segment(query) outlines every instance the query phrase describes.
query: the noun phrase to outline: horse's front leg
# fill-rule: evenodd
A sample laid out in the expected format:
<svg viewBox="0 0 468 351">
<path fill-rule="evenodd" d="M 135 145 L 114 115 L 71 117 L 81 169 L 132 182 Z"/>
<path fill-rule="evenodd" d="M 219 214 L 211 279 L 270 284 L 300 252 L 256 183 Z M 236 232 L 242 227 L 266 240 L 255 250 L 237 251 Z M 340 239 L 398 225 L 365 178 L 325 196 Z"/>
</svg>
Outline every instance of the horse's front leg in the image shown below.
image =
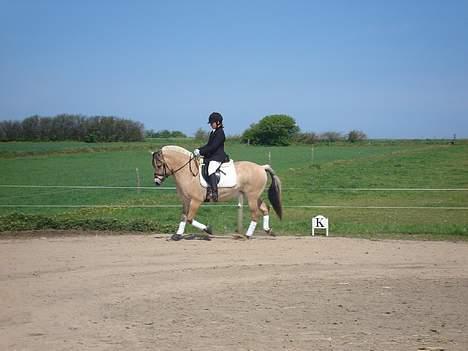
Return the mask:
<svg viewBox="0 0 468 351">
<path fill-rule="evenodd" d="M 186 203 L 184 202 L 184 212 L 182 216 L 182 219 L 179 225 L 179 228 L 176 234 L 172 235 L 171 239 L 177 241 L 182 239 L 185 230 L 185 226 L 187 222 L 191 224 L 196 228 L 202 230 L 208 234 L 212 234 L 212 230 L 210 226 L 205 225 L 199 222 L 194 219 L 197 212 L 201 204 L 202 203 L 198 200 L 191 199 Z M 188 211 L 185 210 L 187 205 Z"/>
<path fill-rule="evenodd" d="M 191 224 L 196 228 L 206 232 L 206 233 L 211 234 L 212 234 L 212 230 L 210 226 L 205 225 L 195 220 L 195 216 L 201 204 L 202 203 L 198 200 L 191 199 L 189 209 L 187 217 L 187 222 Z"/>
<path fill-rule="evenodd" d="M 183 200 L 183 209 L 181 217 L 181 220 L 179 224 L 178 231 L 177 229 L 176 235 L 178 235 L 183 236 L 185 229 L 187 220 L 187 216 L 189 211 L 189 208 L 190 200 L 185 198 Z"/>
</svg>

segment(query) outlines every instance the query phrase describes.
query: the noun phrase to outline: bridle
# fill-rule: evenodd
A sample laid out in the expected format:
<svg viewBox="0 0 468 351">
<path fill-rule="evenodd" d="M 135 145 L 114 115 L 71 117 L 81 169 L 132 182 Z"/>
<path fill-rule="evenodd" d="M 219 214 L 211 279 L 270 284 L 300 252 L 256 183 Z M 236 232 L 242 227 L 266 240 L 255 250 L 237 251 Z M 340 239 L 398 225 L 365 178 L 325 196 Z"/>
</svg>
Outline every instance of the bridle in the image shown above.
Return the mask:
<svg viewBox="0 0 468 351">
<path fill-rule="evenodd" d="M 191 173 L 194 178 L 197 174 L 192 169 L 192 162 L 194 159 L 197 164 L 195 155 L 191 155 L 188 161 L 178 168 L 174 170 L 170 168 L 165 160 L 161 149 L 157 152 L 153 153 L 152 163 L 154 170 L 161 167 L 156 163 L 161 163 L 163 171 L 162 174 L 158 174 L 155 170 L 154 174 L 154 180 L 156 185 L 159 185 L 168 177 L 175 174 L 188 165 Z M 198 170 L 198 165 L 197 168 Z"/>
</svg>

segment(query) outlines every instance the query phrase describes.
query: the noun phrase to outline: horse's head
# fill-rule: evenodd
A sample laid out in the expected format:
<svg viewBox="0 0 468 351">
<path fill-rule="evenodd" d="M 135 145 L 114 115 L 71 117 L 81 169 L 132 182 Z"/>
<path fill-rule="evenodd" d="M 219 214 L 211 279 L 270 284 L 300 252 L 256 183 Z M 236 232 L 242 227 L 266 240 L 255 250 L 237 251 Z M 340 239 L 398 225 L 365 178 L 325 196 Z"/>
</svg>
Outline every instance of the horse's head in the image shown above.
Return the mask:
<svg viewBox="0 0 468 351">
<path fill-rule="evenodd" d="M 194 178 L 196 174 L 192 169 L 192 161 L 195 161 L 195 169 L 198 170 L 198 165 L 192 153 L 178 146 L 164 146 L 162 149 L 156 152 L 152 152 L 152 163 L 154 170 L 154 179 L 155 185 L 159 186 L 166 178 L 179 172 L 187 167 L 190 171 L 190 172 Z"/>
<path fill-rule="evenodd" d="M 156 152 L 152 152 L 152 164 L 154 171 L 154 181 L 156 186 L 160 186 L 167 177 L 171 174 L 163 156 L 162 150 L 160 150 Z"/>
</svg>

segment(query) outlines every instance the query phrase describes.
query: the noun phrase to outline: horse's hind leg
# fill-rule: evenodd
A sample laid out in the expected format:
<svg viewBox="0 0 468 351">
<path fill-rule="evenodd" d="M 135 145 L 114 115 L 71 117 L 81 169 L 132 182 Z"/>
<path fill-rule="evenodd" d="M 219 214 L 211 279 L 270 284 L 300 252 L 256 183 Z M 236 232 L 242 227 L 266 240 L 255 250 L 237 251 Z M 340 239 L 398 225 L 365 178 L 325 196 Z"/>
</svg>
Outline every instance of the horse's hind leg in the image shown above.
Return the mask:
<svg viewBox="0 0 468 351">
<path fill-rule="evenodd" d="M 274 236 L 274 235 L 269 225 L 269 211 L 270 207 L 261 199 L 258 199 L 258 207 L 261 212 L 263 215 L 263 230 L 268 234 Z"/>
<path fill-rule="evenodd" d="M 250 239 L 253 235 L 257 224 L 258 217 L 260 213 L 260 206 L 259 200 L 257 196 L 247 196 L 248 203 L 251 213 L 251 221 L 246 233 L 246 237 Z"/>
<path fill-rule="evenodd" d="M 271 229 L 269 225 L 269 207 L 264 201 L 259 198 L 253 197 L 248 198 L 249 207 L 251 211 L 251 221 L 246 233 L 247 238 L 251 238 L 253 236 L 255 229 L 257 225 L 257 221 L 260 214 L 264 215 L 263 216 L 263 227 L 264 231 L 268 234 L 273 235 Z"/>
</svg>

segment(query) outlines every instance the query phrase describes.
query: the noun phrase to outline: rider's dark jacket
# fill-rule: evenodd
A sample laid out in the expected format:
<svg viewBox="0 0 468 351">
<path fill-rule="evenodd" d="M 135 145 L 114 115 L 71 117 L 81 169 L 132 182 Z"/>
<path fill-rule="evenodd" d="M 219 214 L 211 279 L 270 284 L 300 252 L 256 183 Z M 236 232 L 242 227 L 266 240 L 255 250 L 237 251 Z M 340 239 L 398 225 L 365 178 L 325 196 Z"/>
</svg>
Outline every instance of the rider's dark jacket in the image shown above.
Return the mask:
<svg viewBox="0 0 468 351">
<path fill-rule="evenodd" d="M 205 157 L 205 161 L 215 161 L 222 162 L 226 159 L 226 155 L 224 149 L 225 136 L 224 131 L 222 127 L 221 127 L 212 131 L 209 136 L 209 139 L 207 144 L 199 148 L 200 154 Z"/>
</svg>

